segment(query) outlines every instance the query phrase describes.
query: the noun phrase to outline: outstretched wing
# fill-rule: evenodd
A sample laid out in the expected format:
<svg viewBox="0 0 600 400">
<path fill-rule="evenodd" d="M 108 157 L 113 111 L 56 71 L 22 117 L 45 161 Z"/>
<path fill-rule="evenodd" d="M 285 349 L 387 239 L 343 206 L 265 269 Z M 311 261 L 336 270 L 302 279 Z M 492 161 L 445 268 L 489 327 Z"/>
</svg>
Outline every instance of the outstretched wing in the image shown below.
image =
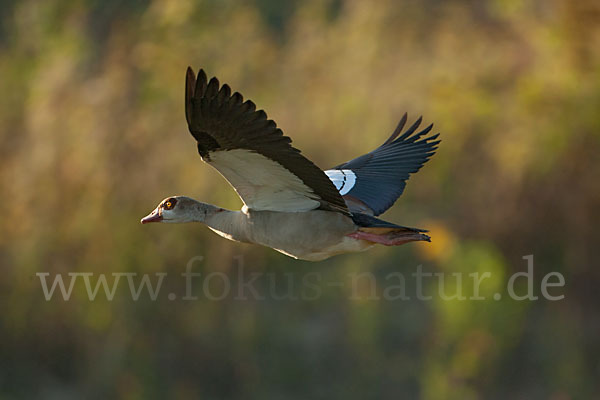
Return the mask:
<svg viewBox="0 0 600 400">
<path fill-rule="evenodd" d="M 403 192 L 410 174 L 417 172 L 434 153 L 441 140 L 436 140 L 439 134 L 424 138 L 432 129 L 431 125 L 419 132 L 415 133 L 421 122 L 421 117 L 404 133 L 399 136 L 407 120 L 407 115 L 405 114 L 392 134 L 381 146 L 371 152 L 335 167 L 325 172 L 335 185 L 343 196 L 351 211 L 379 215 L 392 206 L 397 199 Z"/>
<path fill-rule="evenodd" d="M 302 155 L 299 150 L 291 146 L 291 139 L 283 134 L 274 121 L 269 119 L 263 110 L 256 111 L 255 103 L 249 100 L 244 102 L 242 95 L 237 92 L 232 94 L 229 86 L 225 84 L 221 86 L 214 76 L 209 82 L 204 71 L 200 69 L 197 79 L 191 68 L 188 67 L 186 78 L 185 108 L 187 121 L 191 133 L 197 141 L 198 150 L 203 160 L 218 170 L 225 179 L 232 185 L 249 210 L 262 210 L 296 212 L 320 208 L 349 214 L 346 204 L 334 185 L 323 171 Z"/>
</svg>

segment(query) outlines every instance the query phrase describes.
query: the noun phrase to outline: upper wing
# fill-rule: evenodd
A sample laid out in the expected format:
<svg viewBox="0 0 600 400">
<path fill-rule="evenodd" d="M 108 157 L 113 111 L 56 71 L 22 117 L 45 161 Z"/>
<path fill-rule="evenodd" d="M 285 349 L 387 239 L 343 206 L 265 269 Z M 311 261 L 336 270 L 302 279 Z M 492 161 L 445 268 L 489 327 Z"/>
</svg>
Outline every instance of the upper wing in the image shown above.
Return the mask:
<svg viewBox="0 0 600 400">
<path fill-rule="evenodd" d="M 405 114 L 392 134 L 380 147 L 364 155 L 325 171 L 343 196 L 351 210 L 375 215 L 379 215 L 392 206 L 403 191 L 411 173 L 416 173 L 434 153 L 441 140 L 436 140 L 439 134 L 422 138 L 431 131 L 433 124 L 415 134 L 416 130 L 422 121 L 421 116 L 403 135 L 399 136 L 407 120 L 407 115 Z"/>
<path fill-rule="evenodd" d="M 297 212 L 319 208 L 349 213 L 348 209 L 343 199 L 325 173 L 308 159 L 301 155 L 299 150 L 291 146 L 291 139 L 283 134 L 273 121 L 268 119 L 264 111 L 257 111 L 254 103 L 248 100 L 244 102 L 242 95 L 237 92 L 232 94 L 228 85 L 220 85 L 218 80 L 214 77 L 208 81 L 204 71 L 200 70 L 197 79 L 192 69 L 188 67 L 186 78 L 185 111 L 190 131 L 197 141 L 198 150 L 203 160 L 218 170 L 225 179 L 232 185 L 247 207 L 252 210 L 288 211 Z"/>
</svg>

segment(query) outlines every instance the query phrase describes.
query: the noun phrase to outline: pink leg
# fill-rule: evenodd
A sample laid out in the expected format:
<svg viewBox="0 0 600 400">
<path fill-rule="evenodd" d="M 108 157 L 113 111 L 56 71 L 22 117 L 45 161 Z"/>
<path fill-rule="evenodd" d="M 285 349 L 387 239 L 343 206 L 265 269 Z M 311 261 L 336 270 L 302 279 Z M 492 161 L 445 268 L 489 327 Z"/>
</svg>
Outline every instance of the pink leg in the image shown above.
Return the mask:
<svg viewBox="0 0 600 400">
<path fill-rule="evenodd" d="M 393 232 L 381 235 L 359 231 L 346 235 L 358 240 L 364 240 L 389 246 L 395 246 L 414 241 L 430 241 L 429 236 L 415 232 Z"/>
</svg>

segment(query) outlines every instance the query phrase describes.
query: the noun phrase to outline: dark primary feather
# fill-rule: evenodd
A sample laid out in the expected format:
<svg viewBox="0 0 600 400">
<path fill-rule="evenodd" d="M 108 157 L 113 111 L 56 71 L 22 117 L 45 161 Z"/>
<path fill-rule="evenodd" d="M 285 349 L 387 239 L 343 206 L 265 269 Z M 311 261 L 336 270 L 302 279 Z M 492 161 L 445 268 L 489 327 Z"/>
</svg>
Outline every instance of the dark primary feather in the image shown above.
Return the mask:
<svg viewBox="0 0 600 400">
<path fill-rule="evenodd" d="M 278 163 L 302 180 L 305 185 L 312 189 L 320 202 L 322 208 L 339 211 L 350 214 L 343 199 L 333 184 L 320 168 L 302 155 L 299 150 L 291 146 L 291 139 L 283 134 L 274 121 L 267 119 L 266 113 L 261 110 L 257 111 L 253 102 L 249 100 L 243 101 L 242 95 L 237 92 L 232 94 L 228 85 L 220 86 L 219 81 L 214 77 L 209 80 L 201 68 L 196 79 L 192 69 L 188 67 L 186 78 L 185 105 L 186 117 L 190 131 L 197 141 L 198 151 L 204 160 L 210 162 L 210 152 L 237 149 L 245 149 L 256 152 Z"/>
<path fill-rule="evenodd" d="M 411 173 L 417 172 L 434 153 L 441 140 L 436 140 L 440 134 L 424 137 L 432 130 L 432 124 L 419 132 L 415 133 L 421 122 L 421 117 L 400 136 L 399 136 L 407 121 L 407 115 L 405 114 L 392 134 L 381 146 L 371 152 L 335 167 L 335 169 L 350 169 L 356 174 L 356 182 L 353 188 L 348 192 L 346 196 L 360 200 L 372 210 L 374 215 L 379 215 L 391 207 L 403 191 Z"/>
</svg>

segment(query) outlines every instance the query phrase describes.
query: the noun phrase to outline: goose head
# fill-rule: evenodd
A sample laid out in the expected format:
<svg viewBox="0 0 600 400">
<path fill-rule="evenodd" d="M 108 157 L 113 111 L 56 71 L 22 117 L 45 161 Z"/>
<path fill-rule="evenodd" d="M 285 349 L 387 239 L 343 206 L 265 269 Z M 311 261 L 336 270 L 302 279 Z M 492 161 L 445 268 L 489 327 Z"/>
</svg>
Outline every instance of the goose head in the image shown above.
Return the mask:
<svg viewBox="0 0 600 400">
<path fill-rule="evenodd" d="M 198 221 L 203 221 L 206 215 L 203 204 L 191 198 L 183 196 L 173 196 L 167 198 L 160 202 L 158 206 L 149 214 L 145 217 L 141 219 L 141 223 L 144 224 L 152 222 L 175 223 L 182 223 Z"/>
</svg>

